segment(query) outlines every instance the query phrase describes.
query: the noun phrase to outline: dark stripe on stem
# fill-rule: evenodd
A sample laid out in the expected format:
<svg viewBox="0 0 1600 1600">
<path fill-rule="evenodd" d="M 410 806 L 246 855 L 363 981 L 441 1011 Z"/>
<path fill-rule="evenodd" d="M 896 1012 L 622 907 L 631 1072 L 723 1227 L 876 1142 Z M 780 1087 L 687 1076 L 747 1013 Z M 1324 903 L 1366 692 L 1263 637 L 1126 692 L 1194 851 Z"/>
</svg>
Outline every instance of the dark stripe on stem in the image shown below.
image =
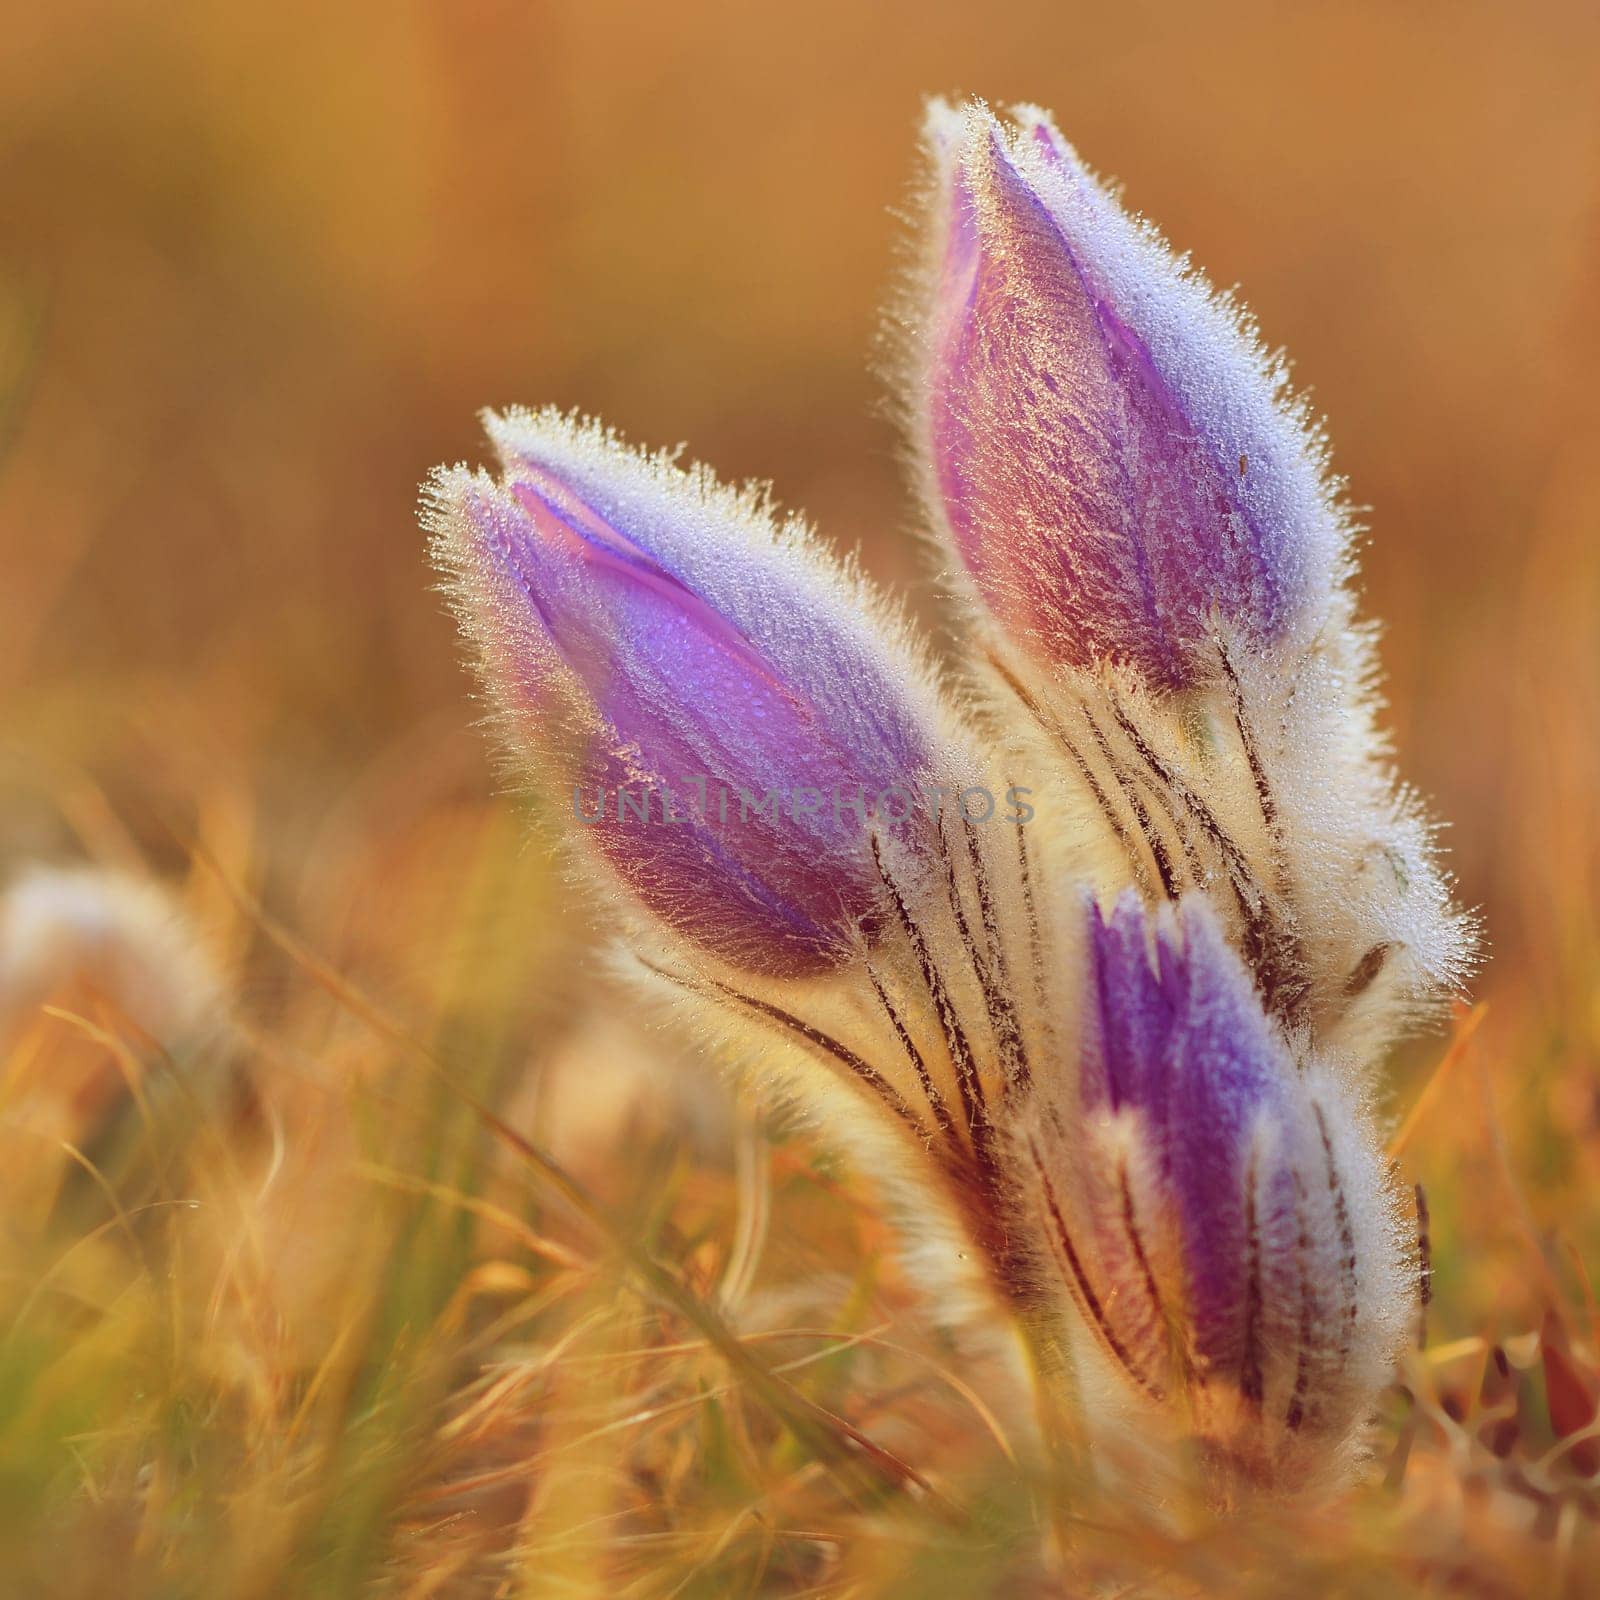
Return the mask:
<svg viewBox="0 0 1600 1600">
<path fill-rule="evenodd" d="M 1031 1077 L 1020 1022 L 1011 991 L 1008 963 L 990 882 L 974 825 L 963 816 L 964 840 L 978 900 L 988 953 L 986 994 L 990 999 L 1000 1053 L 1009 1089 L 1018 1090 L 1028 1087 Z"/>
<path fill-rule="evenodd" d="M 1153 1269 L 1143 1242 L 1124 1153 L 1119 1155 L 1117 1172 L 1124 1229 L 1141 1273 L 1146 1291 L 1158 1326 L 1164 1327 L 1166 1320 L 1164 1307 Z"/>
<path fill-rule="evenodd" d="M 979 1163 L 993 1179 L 998 1180 L 992 1149 L 992 1131 L 970 1045 L 921 932 L 883 860 L 879 841 L 875 833 L 871 840 L 873 858 L 882 881 L 891 898 L 940 1021 L 955 1073 L 964 1115 Z"/>
<path fill-rule="evenodd" d="M 1032 880 L 1030 861 L 1023 824 L 1017 823 L 1014 828 L 1016 838 L 1019 876 L 1028 929 L 1030 973 L 1032 977 L 1035 1002 L 1043 1004 L 1043 966 L 1039 915 Z"/>
<path fill-rule="evenodd" d="M 1100 1300 L 1088 1278 L 1063 1216 L 1052 1184 L 1036 1143 L 1030 1140 L 1029 1149 L 1042 1189 L 1055 1237 L 1070 1273 L 1069 1285 L 1074 1289 L 1074 1297 L 1117 1361 L 1130 1376 L 1156 1400 L 1164 1398 L 1162 1390 L 1141 1372 L 1112 1328 Z"/>
<path fill-rule="evenodd" d="M 1245 1180 L 1245 1192 L 1247 1251 L 1247 1273 L 1245 1307 L 1244 1344 L 1240 1365 L 1239 1388 L 1242 1396 L 1259 1410 L 1264 1397 L 1264 1381 L 1259 1325 L 1262 1311 L 1261 1252 L 1257 1206 L 1257 1153 L 1252 1149 Z"/>
<path fill-rule="evenodd" d="M 1340 1277 L 1345 1299 L 1345 1312 L 1338 1354 L 1342 1362 L 1348 1355 L 1354 1339 L 1356 1323 L 1359 1317 L 1357 1252 L 1347 1201 L 1338 1171 L 1326 1117 L 1319 1103 L 1313 1102 L 1313 1109 L 1325 1158 L 1326 1176 L 1341 1244 Z"/>
<path fill-rule="evenodd" d="M 1309 1266 L 1311 1242 L 1306 1212 L 1304 1187 L 1296 1176 L 1296 1213 L 1298 1228 L 1295 1259 L 1300 1288 L 1300 1309 L 1296 1374 L 1294 1387 L 1285 1417 L 1285 1425 L 1291 1431 L 1298 1431 L 1305 1418 L 1305 1405 L 1310 1383 L 1310 1365 L 1314 1318 L 1313 1295 Z"/>
<path fill-rule="evenodd" d="M 909 1104 L 867 1061 L 841 1042 L 782 1008 L 709 977 L 697 982 L 662 968 L 640 956 L 641 963 L 657 975 L 686 990 L 703 995 L 708 988 L 772 1021 L 841 1064 L 882 1100 L 887 1107 L 921 1137 L 926 1137 L 928 1131 Z"/>
<path fill-rule="evenodd" d="M 1246 953 L 1256 973 L 1268 1005 L 1288 1022 L 1301 1021 L 1308 988 L 1303 973 L 1303 955 L 1293 934 L 1284 930 L 1273 915 L 1266 896 L 1238 846 L 1210 809 L 1156 753 L 1114 693 L 1110 700 L 1117 723 L 1143 762 L 1188 810 L 1221 853 L 1245 924 Z"/>
<path fill-rule="evenodd" d="M 935 1120 L 948 1145 L 958 1148 L 957 1136 L 943 1097 L 929 1074 L 925 1061 L 892 1003 L 875 970 L 869 964 L 866 969 L 871 984 L 894 1030 L 912 1065 Z"/>
<path fill-rule="evenodd" d="M 1153 824 L 1149 812 L 1132 780 L 1122 771 L 1098 722 L 1085 704 L 1081 709 L 1100 752 L 1134 815 L 1154 861 L 1165 897 L 1170 900 L 1178 899 L 1179 890 L 1165 841 Z"/>
<path fill-rule="evenodd" d="M 1117 813 L 1093 769 L 1059 720 L 1038 703 L 1025 687 L 993 653 L 989 651 L 986 658 L 1038 724 L 1069 756 L 1092 796 L 1103 818 L 1121 846 L 1143 889 L 1150 890 L 1146 868 L 1135 840 Z"/>
</svg>

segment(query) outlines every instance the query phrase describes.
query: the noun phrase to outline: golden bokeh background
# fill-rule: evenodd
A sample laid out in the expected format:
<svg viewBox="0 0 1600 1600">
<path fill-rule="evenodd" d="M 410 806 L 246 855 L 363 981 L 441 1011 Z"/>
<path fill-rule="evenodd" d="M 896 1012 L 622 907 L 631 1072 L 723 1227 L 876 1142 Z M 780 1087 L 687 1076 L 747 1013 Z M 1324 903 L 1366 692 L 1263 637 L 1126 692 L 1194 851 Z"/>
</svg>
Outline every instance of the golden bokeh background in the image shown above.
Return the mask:
<svg viewBox="0 0 1600 1600">
<path fill-rule="evenodd" d="M 680 441 L 727 476 L 765 478 L 883 578 L 927 594 L 870 354 L 897 247 L 922 95 L 958 91 L 1048 104 L 1071 139 L 1220 284 L 1236 283 L 1328 417 L 1337 461 L 1373 526 L 1364 569 L 1369 611 L 1383 620 L 1394 729 L 1405 771 L 1445 818 L 1465 900 L 1484 906 L 1493 957 L 1480 986 L 1527 1073 L 1500 1086 L 1560 1083 L 1561 1128 L 1586 1138 L 1599 1127 L 1596 843 L 1600 483 L 1593 371 L 1600 359 L 1600 12 L 1588 4 L 1045 4 L 529 4 L 139 4 L 7 5 L 0 63 L 0 426 L 0 826 L 7 864 L 64 848 L 51 794 L 60 775 L 87 771 L 158 858 L 170 819 L 219 778 L 254 797 L 263 835 L 288 856 L 370 771 L 452 759 L 467 787 L 493 787 L 414 518 L 418 481 L 436 461 L 481 457 L 476 408 L 515 401 L 583 407 L 650 445 Z"/>
</svg>

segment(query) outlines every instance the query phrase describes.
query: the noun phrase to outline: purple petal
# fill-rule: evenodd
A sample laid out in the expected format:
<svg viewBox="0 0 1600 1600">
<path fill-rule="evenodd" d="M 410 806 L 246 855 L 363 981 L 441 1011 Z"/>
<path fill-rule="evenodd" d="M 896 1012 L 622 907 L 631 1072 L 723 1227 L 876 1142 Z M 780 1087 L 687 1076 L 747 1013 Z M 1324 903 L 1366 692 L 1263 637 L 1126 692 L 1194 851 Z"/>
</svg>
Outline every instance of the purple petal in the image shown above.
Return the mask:
<svg viewBox="0 0 1600 1600">
<path fill-rule="evenodd" d="M 1246 1336 L 1252 1205 L 1258 1242 L 1268 1219 L 1258 1213 L 1263 1204 L 1278 1209 L 1293 1178 L 1282 1157 L 1294 1113 L 1284 1089 L 1294 1070 L 1285 1047 L 1261 1007 L 1247 973 L 1202 901 L 1157 918 L 1153 960 L 1144 911 L 1132 893 L 1121 900 L 1108 921 L 1090 908 L 1089 938 L 1094 971 L 1087 1083 L 1105 1083 L 1112 1108 L 1135 1108 L 1156 1155 L 1183 1240 L 1186 1283 L 1197 1350 L 1208 1360 L 1230 1368 L 1238 1361 Z"/>
<path fill-rule="evenodd" d="M 609 437 L 551 414 L 515 411 L 485 419 L 510 484 L 563 487 L 571 502 L 589 507 L 591 529 L 603 527 L 661 573 L 669 575 L 737 630 L 759 656 L 773 664 L 799 701 L 813 708 L 839 748 L 897 782 L 929 762 L 932 710 L 915 683 L 923 669 L 903 650 L 856 580 L 843 573 L 792 526 L 777 528 L 766 505 L 626 449 Z"/>
</svg>

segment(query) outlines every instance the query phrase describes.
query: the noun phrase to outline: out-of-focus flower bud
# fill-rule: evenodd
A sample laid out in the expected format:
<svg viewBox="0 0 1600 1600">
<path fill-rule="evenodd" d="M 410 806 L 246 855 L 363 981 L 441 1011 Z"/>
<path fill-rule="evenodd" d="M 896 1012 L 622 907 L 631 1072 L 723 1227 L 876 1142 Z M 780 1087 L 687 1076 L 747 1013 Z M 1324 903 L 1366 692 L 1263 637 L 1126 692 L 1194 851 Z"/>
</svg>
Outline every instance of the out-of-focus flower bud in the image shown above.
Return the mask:
<svg viewBox="0 0 1600 1600">
<path fill-rule="evenodd" d="M 9 1221 L 24 1228 L 40 1221 L 82 1169 L 64 1154 L 68 1146 L 105 1162 L 118 1145 L 127 1164 L 116 1168 L 118 1184 L 129 1194 L 136 1151 L 145 1150 L 145 1123 L 169 1086 L 182 1082 L 177 1098 L 186 1108 L 207 1103 L 231 1080 L 232 998 L 226 973 L 182 898 L 158 879 L 98 867 L 35 864 L 22 870 L 0 893 L 0 1059 L 9 1063 L 0 1098 L 0 1167 L 14 1175 L 7 1197 Z M 166 1065 L 147 1082 L 146 1071 L 158 1058 Z"/>
<path fill-rule="evenodd" d="M 127 1025 L 137 1040 L 176 1055 L 222 1032 L 227 1016 L 226 985 L 177 896 L 157 881 L 96 867 L 36 865 L 19 874 L 0 897 L 0 1037 L 29 1021 L 40 1006 L 52 1002 L 101 1006 L 110 1020 Z"/>
<path fill-rule="evenodd" d="M 1260 647 L 1314 631 L 1343 575 L 1347 527 L 1328 485 L 1321 443 L 1298 405 L 1284 399 L 1285 368 L 1261 350 L 1252 326 L 1094 179 L 1042 112 L 1024 110 L 1007 126 L 978 104 L 959 110 L 937 103 L 930 113 L 934 224 L 920 307 L 912 308 L 912 423 L 929 507 L 993 615 L 1040 657 L 1080 667 L 1103 659 L 1131 664 L 1154 688 L 1179 688 L 1217 673 L 1217 628 Z"/>
<path fill-rule="evenodd" d="M 509 740 L 541 783 L 571 797 L 572 823 L 652 912 L 682 935 L 732 964 L 779 975 L 822 969 L 840 958 L 881 892 L 871 838 L 917 824 L 922 784 L 936 764 L 938 703 L 906 634 L 851 574 L 826 561 L 799 523 L 777 524 L 762 498 L 721 487 L 706 473 L 632 451 L 598 428 L 553 414 L 517 412 L 488 420 L 504 469 L 498 481 L 457 468 L 433 479 L 429 517 L 436 552 Z"/>
</svg>

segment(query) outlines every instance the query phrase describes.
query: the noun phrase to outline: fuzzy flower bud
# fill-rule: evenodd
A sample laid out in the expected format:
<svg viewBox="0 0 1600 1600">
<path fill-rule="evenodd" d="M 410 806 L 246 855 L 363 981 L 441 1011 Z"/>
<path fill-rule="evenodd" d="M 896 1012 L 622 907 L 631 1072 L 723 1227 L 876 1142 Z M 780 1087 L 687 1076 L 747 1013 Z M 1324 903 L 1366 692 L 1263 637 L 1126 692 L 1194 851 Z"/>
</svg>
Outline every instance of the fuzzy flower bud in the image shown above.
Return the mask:
<svg viewBox="0 0 1600 1600">
<path fill-rule="evenodd" d="M 906 399 L 926 505 L 972 592 L 963 656 L 1009 811 L 997 817 L 965 724 L 946 708 L 905 625 L 768 502 L 550 411 L 489 417 L 501 473 L 439 472 L 425 519 L 500 725 L 523 770 L 575 813 L 569 832 L 688 946 L 634 964 L 727 1054 L 810 1110 L 882 1178 L 943 1316 L 984 1322 L 998 1301 L 1043 1340 L 1036 1375 L 1053 1383 L 1064 1345 L 1101 1443 L 1176 1445 L 1225 1500 L 1243 1483 L 1290 1488 L 1348 1479 L 1370 1409 L 1412 1331 L 1424 1252 L 1386 1166 L 1364 1097 L 1387 1047 L 1466 971 L 1472 926 L 1454 910 L 1424 816 L 1389 770 L 1372 691 L 1376 666 L 1348 584 L 1348 530 L 1315 433 L 1246 319 L 1117 205 L 1038 111 L 1002 123 L 976 105 L 930 115 L 933 229 L 907 332 Z M 696 951 L 744 971 L 706 971 Z"/>
<path fill-rule="evenodd" d="M 1285 368 L 1264 354 L 1246 318 L 1173 255 L 1150 227 L 1128 216 L 1039 111 L 1023 110 L 1009 127 L 976 103 L 961 112 L 937 103 L 930 113 L 934 233 L 913 323 L 911 419 L 930 509 L 991 613 L 1045 660 L 1082 667 L 1103 659 L 1129 663 L 1155 688 L 1177 689 L 1215 672 L 1218 623 L 1260 647 L 1313 629 L 1342 575 L 1346 529 L 1326 483 L 1322 451 L 1299 407 L 1284 401 Z"/>
<path fill-rule="evenodd" d="M 935 756 L 938 708 L 915 652 L 854 575 L 827 564 L 798 524 L 777 525 L 761 498 L 720 487 L 707 474 L 629 450 L 603 431 L 556 415 L 516 412 L 487 419 L 504 470 L 498 481 L 460 469 L 438 474 L 431 485 L 434 546 L 510 744 L 572 806 L 573 826 L 656 916 L 721 959 L 758 971 L 792 975 L 832 965 L 881 892 L 871 855 L 872 833 L 906 827 Z"/>
<path fill-rule="evenodd" d="M 1322 1067 L 1296 1065 L 1203 900 L 1151 916 L 1131 894 L 1108 917 L 1089 911 L 1076 1105 L 1052 1105 L 1027 1139 L 1035 1219 L 1062 1293 L 1072 1301 L 1113 1394 L 1185 1413 L 1216 1464 L 1233 1476 L 1287 1485 L 1340 1469 L 1336 1456 L 1391 1368 L 1415 1313 L 1393 1197 L 1371 1128 L 1343 1082 Z"/>
</svg>

